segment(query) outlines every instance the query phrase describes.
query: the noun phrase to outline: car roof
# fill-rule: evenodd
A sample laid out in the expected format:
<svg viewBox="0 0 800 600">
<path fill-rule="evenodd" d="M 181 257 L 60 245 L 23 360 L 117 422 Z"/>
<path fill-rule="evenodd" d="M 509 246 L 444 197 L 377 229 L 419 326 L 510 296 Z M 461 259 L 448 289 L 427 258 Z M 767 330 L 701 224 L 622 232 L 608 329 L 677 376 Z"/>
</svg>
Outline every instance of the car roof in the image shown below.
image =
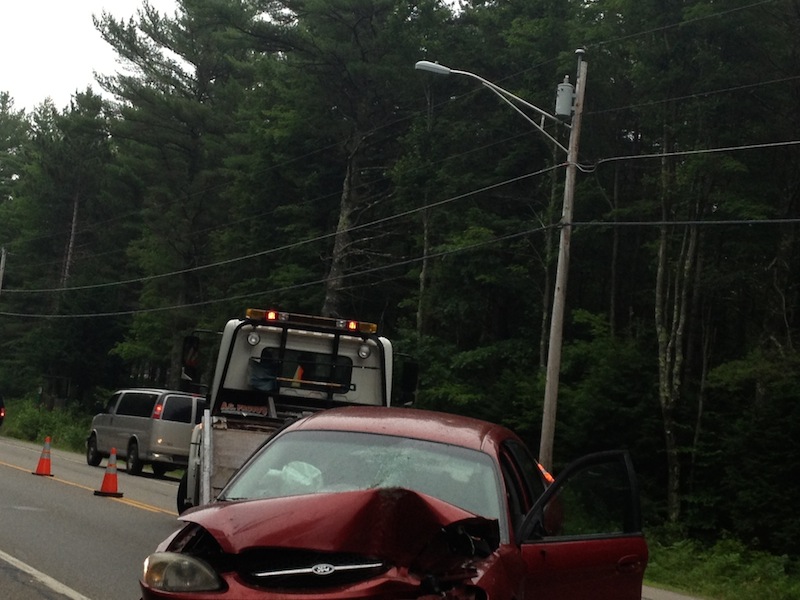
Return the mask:
<svg viewBox="0 0 800 600">
<path fill-rule="evenodd" d="M 502 440 L 510 438 L 519 439 L 515 434 L 505 427 L 485 421 L 464 416 L 420 409 L 373 406 L 349 406 L 321 411 L 303 419 L 287 428 L 287 430 L 322 430 L 363 432 L 412 438 L 449 444 L 484 451 L 489 447 L 496 447 Z"/>
</svg>

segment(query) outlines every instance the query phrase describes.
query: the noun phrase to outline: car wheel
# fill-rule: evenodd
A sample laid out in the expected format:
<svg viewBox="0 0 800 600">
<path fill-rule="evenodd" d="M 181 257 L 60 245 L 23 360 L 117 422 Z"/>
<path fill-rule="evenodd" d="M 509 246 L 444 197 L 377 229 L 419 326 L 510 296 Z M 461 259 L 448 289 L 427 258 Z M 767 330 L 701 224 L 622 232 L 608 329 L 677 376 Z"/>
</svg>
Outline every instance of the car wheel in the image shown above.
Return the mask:
<svg viewBox="0 0 800 600">
<path fill-rule="evenodd" d="M 99 466 L 102 460 L 102 456 L 99 452 L 97 444 L 97 440 L 95 435 L 91 435 L 87 442 L 86 457 L 87 464 L 91 466 Z"/>
<path fill-rule="evenodd" d="M 187 493 L 188 483 L 188 475 L 184 471 L 184 473 L 180 480 L 177 492 L 177 508 L 178 514 L 181 514 L 187 510 L 190 506 L 186 504 Z"/>
<path fill-rule="evenodd" d="M 126 472 L 133 475 L 138 475 L 142 472 L 143 465 L 139 457 L 138 444 L 135 440 L 129 443 L 126 458 Z"/>
<path fill-rule="evenodd" d="M 168 470 L 167 466 L 160 464 L 153 464 L 151 465 L 153 473 L 157 477 L 163 477 Z"/>
</svg>

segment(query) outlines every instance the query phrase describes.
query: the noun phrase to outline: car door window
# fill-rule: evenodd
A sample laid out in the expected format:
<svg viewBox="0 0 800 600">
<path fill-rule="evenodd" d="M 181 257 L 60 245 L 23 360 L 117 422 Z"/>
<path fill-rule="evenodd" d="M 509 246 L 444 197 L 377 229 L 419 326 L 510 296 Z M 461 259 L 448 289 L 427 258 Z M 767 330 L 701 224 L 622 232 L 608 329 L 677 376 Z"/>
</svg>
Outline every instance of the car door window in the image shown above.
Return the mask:
<svg viewBox="0 0 800 600">
<path fill-rule="evenodd" d="M 564 536 L 610 534 L 629 533 L 635 531 L 635 511 L 626 473 L 616 464 L 608 463 L 580 473 L 550 502 L 550 508 L 557 500 L 561 506 L 562 516 L 558 533 Z"/>
<path fill-rule="evenodd" d="M 532 456 L 526 447 L 517 441 L 512 439 L 505 442 L 504 446 L 516 466 L 527 496 L 529 499 L 529 507 L 545 492 L 545 487 L 537 461 Z"/>
<path fill-rule="evenodd" d="M 526 513 L 528 508 L 522 484 L 513 464 L 507 454 L 501 454 L 500 459 L 501 470 L 504 482 L 510 523 L 509 525 L 512 531 L 518 530 Z"/>
<path fill-rule="evenodd" d="M 625 460 L 600 462 L 566 475 L 566 482 L 560 476 L 557 490 L 540 509 L 541 514 L 534 517 L 528 524 L 526 531 L 526 539 L 541 539 L 550 536 L 589 536 L 629 533 L 639 531 L 639 510 L 637 493 Z"/>
<path fill-rule="evenodd" d="M 525 585 L 527 592 L 543 600 L 566 598 L 578 600 L 640 600 L 642 579 L 647 560 L 647 547 L 641 529 L 637 487 L 629 455 L 623 452 L 608 452 L 586 457 L 566 468 L 536 503 L 518 531 L 526 570 Z"/>
<path fill-rule="evenodd" d="M 117 408 L 117 415 L 122 415 L 142 417 L 150 417 L 157 399 L 157 394 L 152 394 L 137 392 L 132 392 L 124 394 Z"/>
<path fill-rule="evenodd" d="M 544 491 L 545 487 L 540 475 L 538 465 L 525 447 L 516 440 L 511 439 L 504 442 L 500 454 L 501 469 L 505 483 L 511 526 L 514 531 L 519 527 L 524 517 Z"/>
</svg>

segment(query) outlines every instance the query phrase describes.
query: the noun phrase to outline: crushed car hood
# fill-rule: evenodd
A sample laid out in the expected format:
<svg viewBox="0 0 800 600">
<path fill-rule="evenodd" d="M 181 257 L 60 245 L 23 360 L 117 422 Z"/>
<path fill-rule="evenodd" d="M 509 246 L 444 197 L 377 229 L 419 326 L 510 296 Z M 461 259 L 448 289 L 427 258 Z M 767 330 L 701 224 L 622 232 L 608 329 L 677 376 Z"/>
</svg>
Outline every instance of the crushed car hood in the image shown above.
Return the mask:
<svg viewBox="0 0 800 600">
<path fill-rule="evenodd" d="M 235 554 L 250 548 L 276 547 L 317 550 L 324 552 L 350 552 L 391 561 L 394 565 L 421 568 L 446 567 L 442 562 L 445 554 L 462 558 L 490 552 L 500 544 L 497 521 L 483 518 L 435 498 L 401 488 L 383 488 L 370 490 L 296 496 L 281 498 L 219 503 L 181 515 L 180 520 L 198 524 L 212 534 L 225 552 Z"/>
</svg>

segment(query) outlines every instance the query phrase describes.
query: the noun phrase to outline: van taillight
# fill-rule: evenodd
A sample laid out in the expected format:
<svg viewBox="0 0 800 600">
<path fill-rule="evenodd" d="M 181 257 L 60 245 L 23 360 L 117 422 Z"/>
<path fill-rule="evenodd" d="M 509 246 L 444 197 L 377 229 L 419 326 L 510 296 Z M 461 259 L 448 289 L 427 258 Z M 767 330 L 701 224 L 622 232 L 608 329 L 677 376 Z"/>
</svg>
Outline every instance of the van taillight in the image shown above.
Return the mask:
<svg viewBox="0 0 800 600">
<path fill-rule="evenodd" d="M 0 418 L 4 418 L 5 416 L 5 409 L 4 407 L 0 407 Z"/>
<path fill-rule="evenodd" d="M 161 419 L 163 408 L 163 402 L 158 402 L 155 406 L 153 410 L 152 418 L 155 419 Z"/>
</svg>

